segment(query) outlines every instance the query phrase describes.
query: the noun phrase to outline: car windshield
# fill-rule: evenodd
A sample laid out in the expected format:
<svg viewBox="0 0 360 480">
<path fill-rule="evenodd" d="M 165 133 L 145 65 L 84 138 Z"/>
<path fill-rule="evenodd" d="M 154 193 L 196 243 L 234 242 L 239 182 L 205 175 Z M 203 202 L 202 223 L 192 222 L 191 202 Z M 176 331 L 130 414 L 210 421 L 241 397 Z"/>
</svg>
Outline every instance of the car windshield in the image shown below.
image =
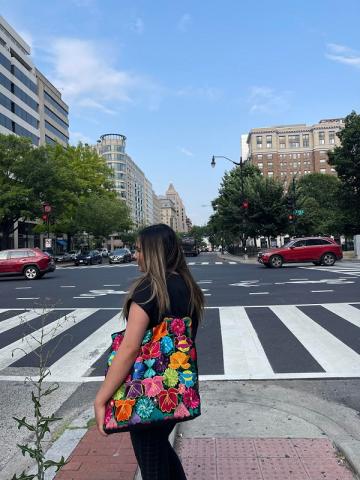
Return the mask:
<svg viewBox="0 0 360 480">
<path fill-rule="evenodd" d="M 295 241 L 293 240 L 290 241 L 284 244 L 284 247 L 290 247 L 294 245 Z"/>
<path fill-rule="evenodd" d="M 114 250 L 113 254 L 117 255 L 121 254 L 125 254 L 126 252 L 126 250 L 124 249 L 117 249 L 115 250 Z"/>
</svg>

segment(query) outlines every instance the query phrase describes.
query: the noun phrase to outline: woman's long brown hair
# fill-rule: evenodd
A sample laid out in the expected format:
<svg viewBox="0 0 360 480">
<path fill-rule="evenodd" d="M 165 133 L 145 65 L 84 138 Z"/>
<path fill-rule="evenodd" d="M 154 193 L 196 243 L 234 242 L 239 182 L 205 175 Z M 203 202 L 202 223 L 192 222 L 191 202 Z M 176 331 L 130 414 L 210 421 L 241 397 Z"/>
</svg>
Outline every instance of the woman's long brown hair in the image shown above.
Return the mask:
<svg viewBox="0 0 360 480">
<path fill-rule="evenodd" d="M 202 291 L 193 278 L 187 265 L 186 260 L 178 239 L 173 229 L 164 224 L 157 224 L 145 228 L 139 232 L 138 242 L 143 256 L 144 270 L 144 274 L 132 284 L 124 303 L 123 315 L 126 319 L 129 313 L 130 301 L 135 289 L 141 286 L 145 280 L 150 281 L 151 295 L 148 301 L 156 298 L 159 309 L 159 320 L 166 314 L 171 314 L 170 307 L 170 301 L 167 289 L 166 278 L 168 274 L 175 273 L 179 274 L 183 279 L 190 293 L 189 310 L 190 315 L 195 314 L 200 321 L 204 306 L 204 297 Z"/>
</svg>

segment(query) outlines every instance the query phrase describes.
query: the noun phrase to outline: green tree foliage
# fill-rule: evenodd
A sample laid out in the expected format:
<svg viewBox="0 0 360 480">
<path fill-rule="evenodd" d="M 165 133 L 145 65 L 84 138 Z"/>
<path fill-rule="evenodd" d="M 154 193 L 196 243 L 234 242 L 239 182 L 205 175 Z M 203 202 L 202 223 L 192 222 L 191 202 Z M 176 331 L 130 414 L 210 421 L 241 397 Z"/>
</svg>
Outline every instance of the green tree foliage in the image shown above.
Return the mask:
<svg viewBox="0 0 360 480">
<path fill-rule="evenodd" d="M 344 212 L 344 232 L 350 234 L 360 233 L 360 116 L 354 111 L 345 118 L 345 126 L 337 135 L 341 142 L 341 146 L 336 147 L 332 152 L 328 152 L 329 160 L 329 164 L 334 167 L 342 184 L 340 199 L 342 208 Z"/>
</svg>

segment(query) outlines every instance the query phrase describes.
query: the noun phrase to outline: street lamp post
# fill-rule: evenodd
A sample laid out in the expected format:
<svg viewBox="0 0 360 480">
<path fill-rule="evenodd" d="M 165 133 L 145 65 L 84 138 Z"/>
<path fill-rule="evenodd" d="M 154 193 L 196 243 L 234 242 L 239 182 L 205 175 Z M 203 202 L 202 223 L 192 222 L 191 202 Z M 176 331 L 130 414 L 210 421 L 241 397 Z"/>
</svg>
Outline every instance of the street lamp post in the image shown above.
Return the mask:
<svg viewBox="0 0 360 480">
<path fill-rule="evenodd" d="M 246 200 L 244 196 L 244 192 L 243 171 L 243 163 L 242 156 L 240 156 L 240 162 L 236 162 L 226 156 L 214 155 L 213 154 L 211 162 L 211 166 L 214 168 L 216 166 L 216 162 L 215 159 L 217 158 L 221 158 L 225 159 L 229 161 L 235 165 L 240 167 L 240 171 L 241 193 L 241 199 L 243 207 L 247 210 L 248 206 L 248 202 Z M 247 245 L 243 245 L 244 247 L 244 258 L 247 259 L 246 246 Z M 243 233 L 245 230 L 245 218 L 243 218 Z"/>
</svg>

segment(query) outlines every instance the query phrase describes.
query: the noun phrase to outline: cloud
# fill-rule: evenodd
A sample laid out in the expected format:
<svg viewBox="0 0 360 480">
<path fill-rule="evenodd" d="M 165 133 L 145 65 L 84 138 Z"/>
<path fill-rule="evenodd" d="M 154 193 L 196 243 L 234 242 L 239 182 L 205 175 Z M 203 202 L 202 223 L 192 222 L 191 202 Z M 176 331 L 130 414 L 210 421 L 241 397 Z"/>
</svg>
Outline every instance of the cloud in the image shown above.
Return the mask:
<svg viewBox="0 0 360 480">
<path fill-rule="evenodd" d="M 149 109 L 154 109 L 154 104 L 159 105 L 162 97 L 161 88 L 150 79 L 132 72 L 119 69 L 112 64 L 109 58 L 114 58 L 108 54 L 109 48 L 103 48 L 94 42 L 75 38 L 58 38 L 53 41 L 48 50 L 47 54 L 52 70 L 49 75 L 56 86 L 61 90 L 65 101 L 69 103 L 71 107 L 90 108 L 109 114 L 114 114 L 123 105 L 145 103 Z"/>
<path fill-rule="evenodd" d="M 290 105 L 289 100 L 290 92 L 277 92 L 273 89 L 265 86 L 252 86 L 250 90 L 250 94 L 248 100 L 250 104 L 250 113 L 274 113 L 283 112 L 289 109 Z"/>
<path fill-rule="evenodd" d="M 209 100 L 214 101 L 220 100 L 223 96 L 223 92 L 221 89 L 212 87 L 185 87 L 176 91 L 176 95 L 182 97 L 192 97 L 205 98 Z"/>
<path fill-rule="evenodd" d="M 94 143 L 91 138 L 87 136 L 81 132 L 69 131 L 70 139 L 70 143 L 73 144 L 77 144 L 80 142 L 84 144 L 86 143 L 90 145 Z"/>
<path fill-rule="evenodd" d="M 140 35 L 141 34 L 144 32 L 144 23 L 143 21 L 139 16 L 132 25 L 131 27 L 134 32 Z"/>
<path fill-rule="evenodd" d="M 191 157 L 195 154 L 193 152 L 188 149 L 187 149 L 183 147 L 179 147 L 177 148 L 181 151 L 180 152 L 189 157 Z"/>
<path fill-rule="evenodd" d="M 331 44 L 327 44 L 328 51 L 325 55 L 328 59 L 358 68 L 360 68 L 360 53 L 346 46 L 337 44 L 329 43 Z"/>
<path fill-rule="evenodd" d="M 190 16 L 191 15 L 186 13 L 182 15 L 177 24 L 177 28 L 182 32 L 186 32 L 188 29 L 192 21 L 192 17 Z"/>
</svg>

